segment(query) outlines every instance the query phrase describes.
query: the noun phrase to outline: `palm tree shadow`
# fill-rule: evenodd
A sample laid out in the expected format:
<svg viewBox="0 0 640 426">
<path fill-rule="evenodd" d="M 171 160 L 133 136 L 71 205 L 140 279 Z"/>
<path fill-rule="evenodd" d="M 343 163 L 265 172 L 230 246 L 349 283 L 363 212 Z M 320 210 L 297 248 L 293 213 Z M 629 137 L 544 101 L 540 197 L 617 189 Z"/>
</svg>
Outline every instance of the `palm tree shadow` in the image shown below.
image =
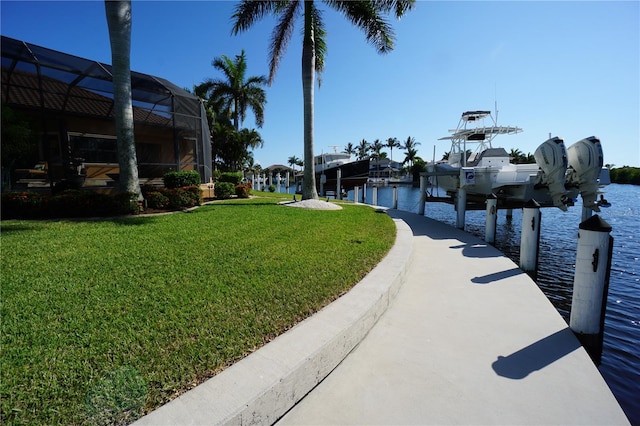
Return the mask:
<svg viewBox="0 0 640 426">
<path fill-rule="evenodd" d="M 538 341 L 507 356 L 498 356 L 496 361 L 492 363 L 492 367 L 496 374 L 500 376 L 512 379 L 524 379 L 531 373 L 542 369 L 572 352 L 581 347 L 581 345 L 573 333 L 569 328 L 565 328 Z"/>
</svg>

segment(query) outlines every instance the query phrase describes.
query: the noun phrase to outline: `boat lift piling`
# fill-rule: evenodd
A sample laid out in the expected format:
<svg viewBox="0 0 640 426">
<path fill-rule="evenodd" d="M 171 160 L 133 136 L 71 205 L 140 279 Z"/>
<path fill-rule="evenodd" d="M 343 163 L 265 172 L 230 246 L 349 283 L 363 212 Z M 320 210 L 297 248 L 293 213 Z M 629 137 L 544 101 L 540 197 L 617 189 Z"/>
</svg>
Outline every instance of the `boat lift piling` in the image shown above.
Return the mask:
<svg viewBox="0 0 640 426">
<path fill-rule="evenodd" d="M 534 200 L 529 200 L 523 207 L 523 211 L 521 231 L 520 259 L 519 264 L 520 268 L 526 272 L 533 273 L 534 279 L 537 274 L 538 258 L 539 245 L 540 237 L 541 219 L 540 205 Z"/>
<path fill-rule="evenodd" d="M 398 188 L 395 184 L 393 187 L 392 202 L 392 207 L 393 209 L 397 209 L 398 207 Z"/>
<path fill-rule="evenodd" d="M 354 186 L 354 202 L 356 205 L 359 201 L 359 186 Z"/>
<path fill-rule="evenodd" d="M 420 194 L 418 212 L 419 215 L 424 216 L 425 212 L 426 194 L 426 185 L 428 177 L 426 176 L 420 175 L 420 187 L 419 185 L 420 190 Z M 396 191 L 396 206 L 397 204 L 397 189 Z"/>
<path fill-rule="evenodd" d="M 488 243 L 493 245 L 495 242 L 497 219 L 497 196 L 492 193 L 487 198 L 486 210 L 485 231 L 485 241 Z"/>
<path fill-rule="evenodd" d="M 377 206 L 377 201 L 378 189 L 377 185 L 374 185 L 372 188 L 372 203 L 370 203 L 374 206 Z"/>
<path fill-rule="evenodd" d="M 611 226 L 597 215 L 595 215 L 580 223 L 579 227 L 572 300 L 570 316 L 570 327 L 580 342 L 585 348 L 596 365 L 600 365 L 603 343 L 603 333 L 613 248 L 613 237 L 610 236 Z"/>
<path fill-rule="evenodd" d="M 341 183 L 342 173 L 342 169 L 340 168 L 339 167 L 336 171 L 336 193 L 335 191 L 336 197 L 337 197 L 343 198 L 341 197 L 342 191 Z"/>
</svg>

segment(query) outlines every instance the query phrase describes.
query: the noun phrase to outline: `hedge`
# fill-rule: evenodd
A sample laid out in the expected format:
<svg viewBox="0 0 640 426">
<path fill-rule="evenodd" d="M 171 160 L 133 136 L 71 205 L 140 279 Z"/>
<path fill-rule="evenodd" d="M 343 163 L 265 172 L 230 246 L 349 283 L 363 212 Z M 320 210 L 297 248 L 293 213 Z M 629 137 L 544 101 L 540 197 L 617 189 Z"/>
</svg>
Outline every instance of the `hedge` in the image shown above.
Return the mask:
<svg viewBox="0 0 640 426">
<path fill-rule="evenodd" d="M 1 207 L 2 219 L 62 218 L 67 217 L 95 217 L 114 216 L 141 213 L 135 194 L 127 193 L 120 193 L 112 195 L 85 190 L 66 190 L 53 195 L 31 192 L 10 192 L 2 194 Z"/>
<path fill-rule="evenodd" d="M 199 173 L 196 171 L 172 171 L 167 173 L 163 176 L 163 180 L 165 188 L 179 188 L 183 187 L 196 186 L 200 185 L 201 181 Z"/>
</svg>

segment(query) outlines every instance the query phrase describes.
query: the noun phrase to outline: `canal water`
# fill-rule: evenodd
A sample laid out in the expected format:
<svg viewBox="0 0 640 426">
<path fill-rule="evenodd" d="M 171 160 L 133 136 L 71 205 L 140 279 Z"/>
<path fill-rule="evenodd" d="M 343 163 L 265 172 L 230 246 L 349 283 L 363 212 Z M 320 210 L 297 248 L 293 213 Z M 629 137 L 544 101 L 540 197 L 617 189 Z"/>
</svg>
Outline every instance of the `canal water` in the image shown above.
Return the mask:
<svg viewBox="0 0 640 426">
<path fill-rule="evenodd" d="M 640 186 L 611 184 L 604 189 L 606 199 L 611 203 L 611 207 L 602 209 L 600 215 L 612 228 L 611 234 L 614 239 L 613 257 L 605 323 L 603 353 L 599 370 L 629 418 L 632 425 L 640 425 Z M 579 201 L 565 213 L 556 208 L 541 208 L 542 214 L 537 284 L 568 323 L 571 305 L 578 227 L 581 220 L 582 207 Z M 510 221 L 506 219 L 506 211 L 500 211 L 498 215 L 495 246 L 518 264 L 519 260 L 520 236 L 522 210 L 513 210 L 513 217 Z M 441 203 L 426 203 L 424 215 L 455 227 L 456 214 L 452 205 Z M 408 186 L 398 186 L 398 209 L 418 213 L 420 190 Z M 467 211 L 465 231 L 484 239 L 485 211 Z M 392 187 L 378 187 L 377 206 L 392 207 Z M 372 188 L 367 188 L 366 203 L 372 204 Z M 353 190 L 347 195 L 353 201 Z"/>
</svg>

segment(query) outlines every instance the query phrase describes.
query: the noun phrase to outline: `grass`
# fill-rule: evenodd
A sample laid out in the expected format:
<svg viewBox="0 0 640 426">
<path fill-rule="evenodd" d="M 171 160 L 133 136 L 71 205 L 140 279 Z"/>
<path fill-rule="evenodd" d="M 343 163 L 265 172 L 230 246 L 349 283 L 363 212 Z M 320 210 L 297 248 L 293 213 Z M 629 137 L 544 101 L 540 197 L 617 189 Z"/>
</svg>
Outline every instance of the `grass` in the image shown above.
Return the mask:
<svg viewBox="0 0 640 426">
<path fill-rule="evenodd" d="M 347 291 L 381 260 L 395 240 L 395 228 L 390 218 L 364 206 L 345 205 L 340 211 L 320 211 L 283 207 L 276 204 L 282 195 L 264 194 L 265 198 L 214 203 L 188 213 L 91 221 L 3 221 L 1 231 L 1 399 L 3 424 L 126 424 L 224 369 Z"/>
</svg>

